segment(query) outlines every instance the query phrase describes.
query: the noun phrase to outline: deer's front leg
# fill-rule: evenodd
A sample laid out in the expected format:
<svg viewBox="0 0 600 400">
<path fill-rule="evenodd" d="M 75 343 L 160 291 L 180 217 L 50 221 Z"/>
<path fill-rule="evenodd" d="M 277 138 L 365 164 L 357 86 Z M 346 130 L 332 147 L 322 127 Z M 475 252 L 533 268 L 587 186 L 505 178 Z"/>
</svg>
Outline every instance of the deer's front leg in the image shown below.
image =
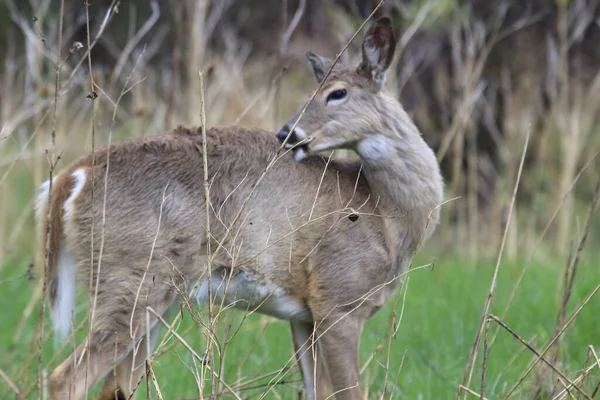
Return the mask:
<svg viewBox="0 0 600 400">
<path fill-rule="evenodd" d="M 345 315 L 336 314 L 328 315 L 316 324 L 317 343 L 323 355 L 327 371 L 337 400 L 362 400 L 363 396 L 360 383 L 359 354 L 359 342 L 364 322 L 358 319 L 351 314 Z"/>
<path fill-rule="evenodd" d="M 331 396 L 332 390 L 330 380 L 326 369 L 323 363 L 324 359 L 320 346 L 314 340 L 314 324 L 300 321 L 292 321 L 291 325 L 295 354 L 301 373 L 303 379 L 305 398 L 307 400 L 324 400 Z"/>
</svg>

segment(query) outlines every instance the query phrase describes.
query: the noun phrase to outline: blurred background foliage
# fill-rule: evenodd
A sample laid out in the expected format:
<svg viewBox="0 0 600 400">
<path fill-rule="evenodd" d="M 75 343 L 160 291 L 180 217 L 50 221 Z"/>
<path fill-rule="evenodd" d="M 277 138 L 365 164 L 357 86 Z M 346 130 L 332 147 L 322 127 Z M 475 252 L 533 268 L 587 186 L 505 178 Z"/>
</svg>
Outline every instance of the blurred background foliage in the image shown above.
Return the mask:
<svg viewBox="0 0 600 400">
<path fill-rule="evenodd" d="M 527 133 L 531 136 L 519 198 L 519 209 L 529 210 L 511 232 L 508 252 L 515 255 L 521 246 L 532 246 L 525 232 L 542 230 L 560 207 L 560 211 L 549 232 L 553 248 L 566 251 L 580 207 L 589 200 L 600 169 L 595 158 L 571 191 L 576 174 L 598 151 L 600 144 L 597 123 L 600 89 L 599 9 L 597 0 L 387 0 L 376 14 L 392 16 L 399 39 L 399 51 L 389 78 L 389 89 L 394 91 L 438 155 L 447 181 L 448 197 L 462 196 L 447 206 L 446 224 L 460 233 L 443 237 L 446 245 L 468 244 L 471 255 L 498 242 Z M 333 57 L 378 4 L 377 0 L 127 0 L 92 0 L 88 10 L 91 43 L 98 36 L 91 53 L 93 84 L 114 102 L 135 64 L 135 78 L 145 80 L 121 101 L 117 117 L 124 138 L 171 129 L 175 124 L 199 123 L 199 70 L 205 71 L 209 125 L 237 123 L 275 129 L 299 106 L 314 85 L 303 57 L 306 48 Z M 0 5 L 0 51 L 3 88 L 0 104 L 3 138 L 12 136 L 27 144 L 32 131 L 50 123 L 40 117 L 53 100 L 61 1 L 44 0 L 1 0 Z M 59 146 L 93 109 L 91 102 L 81 99 L 91 92 L 90 71 L 84 58 L 87 41 L 86 8 L 81 0 L 64 0 L 60 111 L 64 113 L 58 131 Z M 97 122 L 107 124 L 113 109 L 97 107 Z M 82 153 L 70 139 L 63 157 Z M 50 135 L 44 135 L 32 157 L 36 158 Z M 348 54 L 356 55 L 358 43 L 351 44 Z M 32 181 L 41 180 L 41 166 Z M 73 48 L 75 41 L 84 45 L 80 51 Z M 89 131 L 84 141 L 89 151 Z"/>
</svg>

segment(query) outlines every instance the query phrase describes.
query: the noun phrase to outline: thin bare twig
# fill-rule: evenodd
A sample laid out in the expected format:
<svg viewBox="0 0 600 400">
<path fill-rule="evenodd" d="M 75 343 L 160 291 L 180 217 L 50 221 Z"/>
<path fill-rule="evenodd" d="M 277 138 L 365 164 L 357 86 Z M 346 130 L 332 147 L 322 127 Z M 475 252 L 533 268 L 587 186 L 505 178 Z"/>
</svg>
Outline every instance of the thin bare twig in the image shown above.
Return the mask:
<svg viewBox="0 0 600 400">
<path fill-rule="evenodd" d="M 4 379 L 11 389 L 15 394 L 17 398 L 19 398 L 20 392 L 18 388 L 8 375 L 6 374 L 4 370 L 0 368 L 0 377 L 2 377 Z"/>
<path fill-rule="evenodd" d="M 212 347 L 214 340 L 213 313 L 212 278 L 211 241 L 210 216 L 210 190 L 208 174 L 206 121 L 204 87 L 204 75 L 200 70 L 199 72 L 201 111 L 201 123 L 202 145 L 203 178 L 206 224 L 205 229 L 207 237 L 206 244 L 207 258 L 206 273 L 208 296 L 208 308 L 209 314 L 208 327 L 207 331 L 210 337 L 207 341 L 207 346 L 206 353 L 208 358 L 212 359 Z M 204 363 L 204 376 L 208 367 L 208 363 Z M 205 380 L 202 380 L 200 390 L 202 390 L 204 385 Z"/>
<path fill-rule="evenodd" d="M 484 344 L 482 365 L 481 380 L 481 384 L 480 399 L 483 400 L 484 398 L 485 384 L 486 372 L 488 352 L 488 341 L 489 327 L 489 323 L 490 322 L 486 321 L 485 325 Z"/>
<path fill-rule="evenodd" d="M 43 299 L 47 298 L 48 291 L 50 256 L 50 249 L 51 237 L 50 233 L 52 228 L 51 223 L 51 209 L 53 176 L 58 158 L 55 158 L 57 117 L 59 84 L 61 67 L 62 34 L 64 17 L 64 0 L 61 0 L 59 15 L 58 45 L 57 56 L 55 64 L 55 77 L 54 96 L 52 120 L 53 125 L 51 133 L 51 139 L 52 141 L 49 159 L 49 173 L 48 194 L 46 215 L 45 246 L 43 289 Z M 46 306 L 46 302 L 42 300 L 42 305 L 40 312 L 39 322 L 40 326 L 38 341 L 38 397 L 40 400 L 43 392 L 44 383 L 42 378 L 43 368 L 43 359 L 42 354 L 45 326 Z"/>
<path fill-rule="evenodd" d="M 483 400 L 489 400 L 483 396 L 469 388 L 462 385 L 459 385 L 459 389 L 465 391 L 465 392 Z"/>
<path fill-rule="evenodd" d="M 586 399 L 591 400 L 592 398 L 587 394 L 574 382 L 573 382 L 557 368 L 548 360 L 541 355 L 526 341 L 517 333 L 509 327 L 509 326 L 496 316 L 492 314 L 488 319 L 494 321 L 507 331 L 520 342 L 529 350 L 541 360 L 556 373 L 566 382 L 569 383 L 570 387 L 573 387 L 583 395 Z"/>
</svg>

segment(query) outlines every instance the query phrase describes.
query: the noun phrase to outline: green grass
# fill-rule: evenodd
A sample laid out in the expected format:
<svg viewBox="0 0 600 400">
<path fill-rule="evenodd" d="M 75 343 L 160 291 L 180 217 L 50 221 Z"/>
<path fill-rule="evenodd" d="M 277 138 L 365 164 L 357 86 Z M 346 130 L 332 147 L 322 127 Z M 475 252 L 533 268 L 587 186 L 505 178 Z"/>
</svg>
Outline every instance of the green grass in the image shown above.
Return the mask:
<svg viewBox="0 0 600 400">
<path fill-rule="evenodd" d="M 391 344 L 389 370 L 388 397 L 403 399 L 454 399 L 475 335 L 493 272 L 493 260 L 480 261 L 477 265 L 466 265 L 458 256 L 440 254 L 433 269 L 420 269 L 411 273 L 400 329 Z M 243 381 L 274 371 L 284 366 L 293 357 L 288 323 L 257 315 L 250 315 L 226 347 L 224 372 L 227 382 L 233 385 L 239 379 Z M 555 259 L 545 262 L 536 262 L 529 268 L 505 319 L 506 323 L 528 341 L 535 336 L 534 347 L 540 350 L 552 336 L 560 297 L 563 260 Z M 33 281 L 20 280 L 0 285 L 0 302 L 3 306 L 0 334 L 0 366 L 23 390 L 36 384 L 37 359 L 25 373 L 21 373 L 27 359 L 35 355 L 36 343 L 35 321 L 39 312 L 37 307 L 20 338 L 13 344 L 13 333 L 33 290 Z M 371 359 L 362 377 L 364 385 L 369 387 L 371 398 L 382 391 L 385 379 L 391 316 L 393 312 L 399 317 L 403 298 L 399 295 L 368 322 L 362 337 L 361 364 Z M 487 357 L 486 397 L 499 399 L 516 382 L 532 360 L 531 354 L 506 331 L 500 329 Z M 588 345 L 600 347 L 600 322 L 596 314 L 600 306 L 600 298 L 594 298 L 579 315 L 567 332 L 561 349 L 560 366 L 571 378 L 578 376 L 586 360 Z M 190 355 L 183 346 L 172 339 L 169 350 L 158 357 L 153 366 L 164 399 L 198 398 L 198 390 L 193 374 L 195 369 Z M 596 264 L 598 257 L 584 254 L 578 272 L 569 308 L 569 315 L 600 282 L 600 271 Z M 525 262 L 514 262 L 502 264 L 491 312 L 501 315 Z M 202 328 L 194 328 L 194 320 L 187 310 L 179 331 L 198 354 L 203 354 L 206 344 Z M 300 376 L 295 367 L 274 389 L 281 398 L 291 398 L 300 386 Z M 230 311 L 220 325 L 221 345 L 228 326 L 235 332 L 242 319 L 242 312 Z M 0 281 L 26 271 L 28 259 L 3 269 Z M 244 398 L 254 398 L 263 391 L 268 379 L 263 379 L 242 392 Z M 43 357 L 47 363 L 54 353 L 53 340 L 46 340 Z M 15 398 L 6 382 L 0 381 L 0 398 Z M 587 380 L 585 387 L 590 393 L 600 376 L 596 371 Z M 471 388 L 480 391 L 481 370 L 477 367 Z M 527 383 L 518 390 L 515 398 L 527 398 Z M 206 308 L 194 311 L 199 320 L 205 320 Z M 496 333 L 496 325 L 491 324 L 490 338 Z M 29 398 L 37 398 L 37 392 L 32 392 Z M 277 398 L 272 392 L 266 398 Z M 141 388 L 145 393 L 145 382 Z"/>
</svg>

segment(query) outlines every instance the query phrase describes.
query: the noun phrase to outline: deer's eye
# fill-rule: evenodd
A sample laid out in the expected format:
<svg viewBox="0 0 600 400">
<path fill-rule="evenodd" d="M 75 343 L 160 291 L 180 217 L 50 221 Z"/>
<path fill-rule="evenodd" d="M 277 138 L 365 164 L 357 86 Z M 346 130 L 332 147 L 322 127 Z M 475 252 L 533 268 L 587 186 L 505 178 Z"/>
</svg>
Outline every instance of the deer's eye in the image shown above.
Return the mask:
<svg viewBox="0 0 600 400">
<path fill-rule="evenodd" d="M 345 89 L 336 89 L 338 90 L 334 90 L 327 95 L 326 102 L 329 104 L 337 104 L 341 102 L 342 100 L 346 98 L 347 94 L 347 90 Z"/>
</svg>

